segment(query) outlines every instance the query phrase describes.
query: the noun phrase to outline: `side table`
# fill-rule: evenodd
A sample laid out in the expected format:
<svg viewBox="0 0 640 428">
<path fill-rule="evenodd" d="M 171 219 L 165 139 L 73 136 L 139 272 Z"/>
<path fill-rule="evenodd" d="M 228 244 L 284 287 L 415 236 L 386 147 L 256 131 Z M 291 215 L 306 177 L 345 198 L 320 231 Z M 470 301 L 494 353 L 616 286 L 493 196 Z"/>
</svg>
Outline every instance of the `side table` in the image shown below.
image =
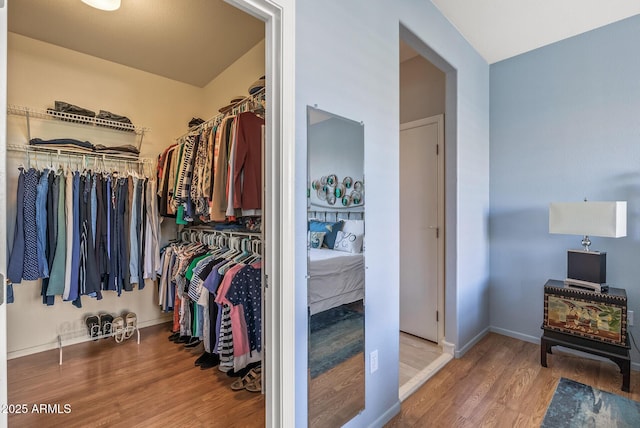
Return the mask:
<svg viewBox="0 0 640 428">
<path fill-rule="evenodd" d="M 623 376 L 622 391 L 630 392 L 630 350 L 629 346 L 620 346 L 589 339 L 543 328 L 543 334 L 541 340 L 541 365 L 547 368 L 547 354 L 552 354 L 551 350 L 553 346 L 560 346 L 604 357 L 609 359 L 618 365 Z M 628 336 L 625 343 L 629 343 Z"/>
</svg>

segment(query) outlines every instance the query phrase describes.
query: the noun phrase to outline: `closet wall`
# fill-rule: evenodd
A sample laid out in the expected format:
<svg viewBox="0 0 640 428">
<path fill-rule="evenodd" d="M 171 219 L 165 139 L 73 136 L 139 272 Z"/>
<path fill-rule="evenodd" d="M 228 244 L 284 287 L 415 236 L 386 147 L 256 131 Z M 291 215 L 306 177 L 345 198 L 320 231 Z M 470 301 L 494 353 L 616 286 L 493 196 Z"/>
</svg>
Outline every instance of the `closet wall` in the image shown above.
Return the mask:
<svg viewBox="0 0 640 428">
<path fill-rule="evenodd" d="M 54 100 L 61 100 L 97 111 L 101 109 L 128 116 L 135 125 L 148 127 L 152 130 L 145 135 L 141 149 L 141 157 L 154 158 L 186 131 L 189 120 L 195 116 L 207 119 L 216 114 L 219 107 L 226 105 L 231 97 L 215 91 L 224 85 L 234 95 L 246 94 L 248 86 L 264 73 L 264 49 L 260 50 L 259 45 L 220 75 L 203 89 L 18 35 L 9 33 L 8 42 L 8 103 L 42 109 L 53 106 Z M 7 306 L 8 342 L 9 359 L 56 347 L 57 330 L 62 323 L 82 321 L 87 315 L 101 312 L 118 313 L 131 310 L 137 314 L 139 326 L 144 327 L 169 320 L 171 315 L 162 313 L 156 303 L 157 288 L 148 280 L 144 289 L 125 292 L 118 298 L 114 292 L 105 292 L 101 302 L 83 295 L 81 310 L 57 298 L 54 306 L 48 307 L 42 304 L 40 294 L 40 281 L 25 281 L 14 286 L 15 302 Z M 7 158 L 7 190 L 8 248 L 11 249 L 15 218 L 15 198 L 19 164 L 27 161 L 25 153 L 9 152 Z M 27 139 L 25 118 L 9 116 L 7 144 L 27 144 Z M 176 231 L 170 224 L 173 219 L 164 219 L 163 233 Z M 242 75 L 237 71 L 240 66 L 244 70 Z M 40 157 L 41 164 L 45 164 L 46 158 Z M 174 236 L 162 236 L 166 240 Z"/>
<path fill-rule="evenodd" d="M 400 63 L 400 124 L 405 123 L 445 113 L 445 99 L 446 77 L 444 73 L 428 61 L 419 55 Z"/>
</svg>

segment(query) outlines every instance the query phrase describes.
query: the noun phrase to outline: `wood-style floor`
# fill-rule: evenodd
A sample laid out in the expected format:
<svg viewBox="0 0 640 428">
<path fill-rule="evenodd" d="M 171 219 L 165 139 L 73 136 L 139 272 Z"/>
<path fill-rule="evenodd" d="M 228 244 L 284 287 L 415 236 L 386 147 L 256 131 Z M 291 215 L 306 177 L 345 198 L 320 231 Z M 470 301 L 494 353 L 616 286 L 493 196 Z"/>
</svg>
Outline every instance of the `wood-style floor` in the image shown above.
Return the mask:
<svg viewBox="0 0 640 428">
<path fill-rule="evenodd" d="M 67 414 L 43 414 L 33 413 L 9 415 L 9 427 L 201 427 L 261 427 L 265 425 L 264 395 L 243 390 L 234 392 L 229 387 L 236 378 L 231 378 L 216 368 L 203 370 L 193 365 L 196 358 L 181 345 L 173 344 L 167 340 L 170 333 L 168 324 L 141 329 L 141 342 L 138 346 L 133 338 L 119 345 L 109 338 L 63 348 L 63 364 L 58 366 L 58 350 L 53 350 L 8 361 L 8 394 L 10 404 L 28 404 L 31 410 L 33 404 L 59 404 L 61 413 L 67 403 L 72 411 Z"/>
<path fill-rule="evenodd" d="M 461 358 L 452 360 L 415 393 L 402 403 L 401 413 L 388 423 L 388 427 L 539 427 L 561 376 L 640 402 L 640 372 L 631 372 L 631 394 L 621 391 L 622 376 L 614 363 L 598 361 L 570 354 L 554 348 L 553 354 L 548 356 L 548 369 L 540 366 L 540 349 L 538 345 L 491 333 L 484 338 Z"/>
<path fill-rule="evenodd" d="M 264 395 L 245 391 L 232 392 L 229 386 L 234 380 L 216 369 L 201 370 L 192 365 L 195 358 L 181 346 L 167 342 L 169 333 L 167 325 L 141 329 L 141 345 L 131 340 L 121 344 L 106 340 L 75 345 L 65 348 L 63 365 L 59 367 L 57 349 L 8 361 L 9 404 L 58 404 L 71 406 L 70 414 L 17 414 L 9 416 L 9 427 L 236 427 L 260 427 L 265 425 Z M 631 372 L 631 394 L 620 391 L 621 375 L 616 365 L 565 353 L 555 347 L 548 359 L 549 368 L 540 367 L 538 345 L 490 333 L 461 358 L 452 360 L 415 393 L 403 402 L 401 412 L 387 426 L 394 427 L 539 427 L 560 377 L 566 377 L 640 402 L 640 372 Z"/>
<path fill-rule="evenodd" d="M 309 426 L 314 428 L 339 427 L 357 415 L 365 406 L 365 378 L 364 357 L 363 353 L 359 353 L 344 362 L 313 379 L 309 380 L 309 405 L 308 410 Z"/>
</svg>

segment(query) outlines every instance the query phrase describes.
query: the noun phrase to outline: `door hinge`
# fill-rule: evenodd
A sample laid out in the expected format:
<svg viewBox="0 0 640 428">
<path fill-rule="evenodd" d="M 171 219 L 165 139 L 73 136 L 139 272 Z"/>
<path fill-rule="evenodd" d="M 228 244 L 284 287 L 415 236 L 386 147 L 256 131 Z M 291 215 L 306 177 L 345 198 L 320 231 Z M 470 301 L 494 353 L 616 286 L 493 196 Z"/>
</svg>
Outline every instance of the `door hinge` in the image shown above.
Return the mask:
<svg viewBox="0 0 640 428">
<path fill-rule="evenodd" d="M 439 313 L 440 312 L 436 311 L 436 322 L 439 322 Z"/>
<path fill-rule="evenodd" d="M 439 144 L 436 144 L 436 155 L 439 155 Z"/>
</svg>

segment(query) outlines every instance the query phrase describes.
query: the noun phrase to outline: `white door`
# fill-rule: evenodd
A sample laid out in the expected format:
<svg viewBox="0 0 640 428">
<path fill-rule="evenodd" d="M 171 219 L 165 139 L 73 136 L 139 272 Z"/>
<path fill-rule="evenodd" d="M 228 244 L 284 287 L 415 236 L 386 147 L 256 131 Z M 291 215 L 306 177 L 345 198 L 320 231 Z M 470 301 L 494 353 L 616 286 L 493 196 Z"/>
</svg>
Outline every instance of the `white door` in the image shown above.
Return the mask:
<svg viewBox="0 0 640 428">
<path fill-rule="evenodd" d="M 7 259 L 6 248 L 6 182 L 6 129 L 7 73 L 7 8 L 5 0 L 0 0 L 0 183 L 4 183 L 0 188 L 0 244 L 0 279 L 0 405 L 8 404 L 7 389 L 7 344 L 6 339 L 7 335 L 6 308 L 6 263 Z M 7 427 L 7 413 L 3 411 L 0 414 L 0 427 Z"/>
<path fill-rule="evenodd" d="M 435 342 L 440 340 L 438 319 L 444 319 L 438 312 L 442 295 L 443 232 L 443 154 L 443 115 L 433 117 L 401 125 L 400 142 L 400 330 L 413 335 Z"/>
</svg>

